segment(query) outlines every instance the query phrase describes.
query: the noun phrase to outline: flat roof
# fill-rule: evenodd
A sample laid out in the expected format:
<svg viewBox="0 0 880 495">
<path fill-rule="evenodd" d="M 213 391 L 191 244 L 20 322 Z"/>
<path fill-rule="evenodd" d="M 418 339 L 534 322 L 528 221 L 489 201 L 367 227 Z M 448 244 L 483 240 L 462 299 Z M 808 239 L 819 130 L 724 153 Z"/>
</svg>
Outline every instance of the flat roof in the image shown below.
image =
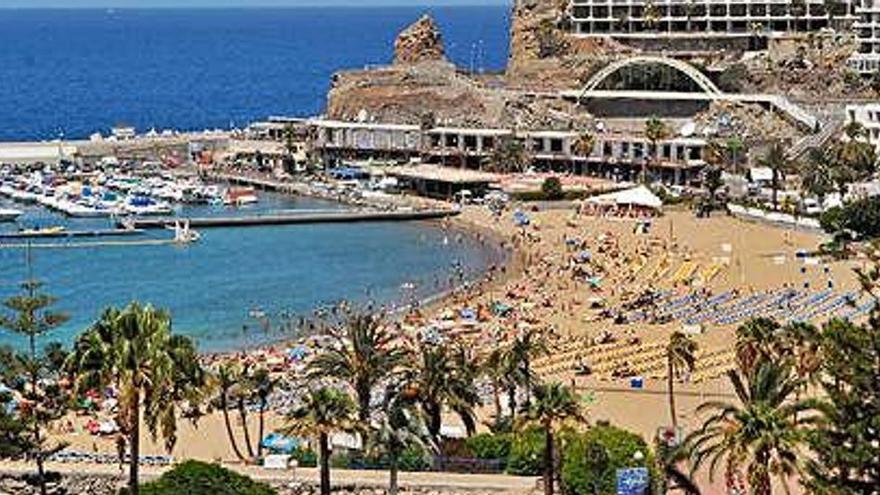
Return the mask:
<svg viewBox="0 0 880 495">
<path fill-rule="evenodd" d="M 495 174 L 488 173 L 466 169 L 453 168 L 427 164 L 410 166 L 396 166 L 385 169 L 386 175 L 409 178 L 461 184 L 462 183 L 492 183 L 500 181 L 500 177 Z"/>
<path fill-rule="evenodd" d="M 508 129 L 474 128 L 436 127 L 427 131 L 428 134 L 457 134 L 483 136 L 499 136 L 512 134 L 512 131 Z"/>
<path fill-rule="evenodd" d="M 0 163 L 30 162 L 35 161 L 53 161 L 74 155 L 78 150 L 77 146 L 64 143 L 55 142 L 35 143 L 0 143 Z"/>
<path fill-rule="evenodd" d="M 522 133 L 523 136 L 535 138 L 559 138 L 574 137 L 578 136 L 578 133 L 571 131 L 557 131 L 547 130 L 543 131 L 539 130 L 537 131 L 526 131 Z"/>
<path fill-rule="evenodd" d="M 369 123 L 351 122 L 335 120 L 316 119 L 309 122 L 319 127 L 334 128 L 359 129 L 378 130 L 405 131 L 417 131 L 421 128 L 416 125 L 377 123 Z"/>
</svg>

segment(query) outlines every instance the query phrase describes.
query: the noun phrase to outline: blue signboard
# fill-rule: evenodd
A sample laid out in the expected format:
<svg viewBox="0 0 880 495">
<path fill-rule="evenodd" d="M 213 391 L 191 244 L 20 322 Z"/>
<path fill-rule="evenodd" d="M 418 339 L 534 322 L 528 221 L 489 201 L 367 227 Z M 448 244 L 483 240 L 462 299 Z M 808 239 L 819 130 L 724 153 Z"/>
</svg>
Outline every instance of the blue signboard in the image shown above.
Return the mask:
<svg viewBox="0 0 880 495">
<path fill-rule="evenodd" d="M 617 470 L 617 495 L 644 495 L 648 493 L 649 481 L 649 476 L 647 468 L 639 467 L 641 468 L 626 468 Z"/>
</svg>

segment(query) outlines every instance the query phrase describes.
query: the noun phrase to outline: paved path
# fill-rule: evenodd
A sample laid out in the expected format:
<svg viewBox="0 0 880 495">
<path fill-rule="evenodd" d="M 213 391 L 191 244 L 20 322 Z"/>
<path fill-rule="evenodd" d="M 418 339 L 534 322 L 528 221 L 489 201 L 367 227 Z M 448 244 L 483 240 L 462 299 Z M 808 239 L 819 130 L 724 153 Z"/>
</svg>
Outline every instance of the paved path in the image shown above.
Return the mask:
<svg viewBox="0 0 880 495">
<path fill-rule="evenodd" d="M 400 472 L 399 482 L 401 487 L 437 489 L 453 489 L 465 491 L 493 491 L 509 493 L 528 493 L 537 487 L 538 478 L 487 474 L 460 474 L 436 472 Z M 298 468 L 285 472 L 268 470 L 257 467 L 226 464 L 224 466 L 261 481 L 284 484 L 289 483 L 300 483 L 319 484 L 319 474 L 317 468 Z M 388 483 L 388 471 L 332 469 L 331 479 L 334 486 L 386 487 Z M 122 480 L 127 474 L 127 465 L 122 472 L 116 465 L 47 463 L 47 470 L 61 473 L 89 474 L 112 476 L 119 476 Z M 0 466 L 0 476 L 34 473 L 35 465 L 18 462 L 2 462 Z M 142 478 L 148 480 L 160 475 L 169 468 L 142 466 L 141 471 Z"/>
</svg>

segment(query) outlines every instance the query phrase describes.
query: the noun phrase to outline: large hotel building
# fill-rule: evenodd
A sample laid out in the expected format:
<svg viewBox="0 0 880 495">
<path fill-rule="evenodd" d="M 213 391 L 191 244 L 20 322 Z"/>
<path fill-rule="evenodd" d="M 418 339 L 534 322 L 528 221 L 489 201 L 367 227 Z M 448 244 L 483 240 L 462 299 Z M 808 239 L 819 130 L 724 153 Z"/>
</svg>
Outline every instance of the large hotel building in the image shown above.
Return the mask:
<svg viewBox="0 0 880 495">
<path fill-rule="evenodd" d="M 569 12 L 573 34 L 581 36 L 611 36 L 617 38 L 710 38 L 767 37 L 790 33 L 816 32 L 825 29 L 853 29 L 858 39 L 858 51 L 850 61 L 851 67 L 862 73 L 872 73 L 880 68 L 880 0 L 841 0 L 835 3 L 824 0 L 571 0 Z"/>
</svg>

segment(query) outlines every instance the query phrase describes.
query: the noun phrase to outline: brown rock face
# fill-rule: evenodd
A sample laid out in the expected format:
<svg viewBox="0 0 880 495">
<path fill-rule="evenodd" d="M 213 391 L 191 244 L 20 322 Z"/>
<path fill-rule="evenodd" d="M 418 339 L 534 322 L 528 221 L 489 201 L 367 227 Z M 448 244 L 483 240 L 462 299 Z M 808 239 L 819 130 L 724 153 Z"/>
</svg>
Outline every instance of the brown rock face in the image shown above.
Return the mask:
<svg viewBox="0 0 880 495">
<path fill-rule="evenodd" d="M 445 50 L 441 32 L 433 19 L 428 15 L 424 15 L 420 19 L 400 33 L 396 39 L 394 63 L 403 65 L 420 63 L 426 61 L 445 60 Z"/>
</svg>

